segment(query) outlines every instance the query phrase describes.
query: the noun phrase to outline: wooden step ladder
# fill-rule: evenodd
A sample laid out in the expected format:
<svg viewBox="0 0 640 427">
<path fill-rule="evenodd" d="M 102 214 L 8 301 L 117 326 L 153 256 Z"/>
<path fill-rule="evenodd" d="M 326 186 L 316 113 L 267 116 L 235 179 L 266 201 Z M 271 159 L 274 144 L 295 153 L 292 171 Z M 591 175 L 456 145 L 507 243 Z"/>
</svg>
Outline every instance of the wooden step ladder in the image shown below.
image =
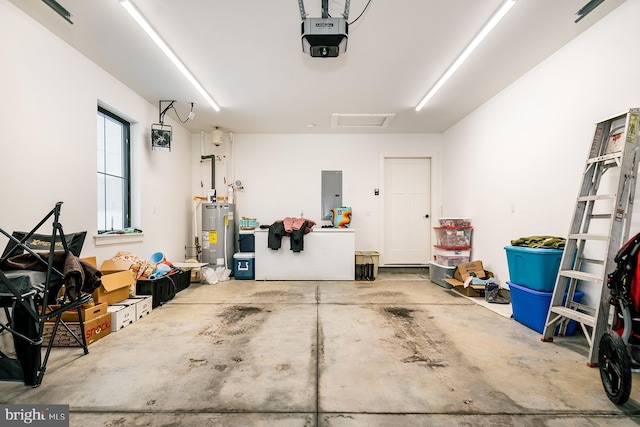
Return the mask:
<svg viewBox="0 0 640 427">
<path fill-rule="evenodd" d="M 637 163 L 640 156 L 636 154 L 639 146 L 638 127 L 640 108 L 633 108 L 624 113 L 609 118 L 597 123 L 572 220 L 543 333 L 542 341 L 552 341 L 556 332 L 561 336 L 565 335 L 568 323 L 572 320 L 579 323 L 590 346 L 587 366 L 598 366 L 598 342 L 609 326 L 610 297 L 606 276 L 615 269 L 614 257 L 619 249 L 628 239 L 635 191 Z M 579 282 L 582 290 L 596 290 L 601 298 L 589 305 L 573 301 Z"/>
</svg>

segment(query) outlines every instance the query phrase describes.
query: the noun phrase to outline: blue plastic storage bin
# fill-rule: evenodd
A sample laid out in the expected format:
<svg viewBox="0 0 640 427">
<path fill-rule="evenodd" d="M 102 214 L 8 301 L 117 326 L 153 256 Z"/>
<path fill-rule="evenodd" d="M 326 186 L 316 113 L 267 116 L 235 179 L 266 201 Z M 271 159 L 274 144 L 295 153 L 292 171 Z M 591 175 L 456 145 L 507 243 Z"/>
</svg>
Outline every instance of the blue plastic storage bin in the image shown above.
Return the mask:
<svg viewBox="0 0 640 427">
<path fill-rule="evenodd" d="M 239 253 L 255 253 L 255 234 L 254 230 L 244 231 L 246 230 L 240 230 L 238 235 L 239 245 Z"/>
<path fill-rule="evenodd" d="M 526 326 L 542 334 L 544 332 L 544 328 L 552 297 L 552 292 L 541 292 L 507 281 L 510 291 L 510 295 L 514 319 Z M 567 326 L 566 335 L 573 335 L 576 329 L 577 323 L 571 320 Z M 576 290 L 573 300 L 575 302 L 580 302 L 585 293 Z"/>
<path fill-rule="evenodd" d="M 234 261 L 233 270 L 235 280 L 255 280 L 255 253 L 237 253 L 233 255 Z"/>
<path fill-rule="evenodd" d="M 556 279 L 560 266 L 563 251 L 562 249 L 532 248 L 516 246 L 505 246 L 507 258 L 510 281 L 519 285 L 527 287 L 538 291 L 547 292 L 553 291 Z"/>
</svg>

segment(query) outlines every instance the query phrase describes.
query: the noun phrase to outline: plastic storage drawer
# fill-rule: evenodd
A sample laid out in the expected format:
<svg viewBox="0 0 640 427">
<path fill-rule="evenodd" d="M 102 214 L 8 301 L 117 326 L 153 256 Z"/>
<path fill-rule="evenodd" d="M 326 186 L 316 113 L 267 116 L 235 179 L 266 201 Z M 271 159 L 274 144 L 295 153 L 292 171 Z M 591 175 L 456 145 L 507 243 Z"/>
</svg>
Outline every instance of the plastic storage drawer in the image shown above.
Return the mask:
<svg viewBox="0 0 640 427">
<path fill-rule="evenodd" d="M 516 284 L 540 291 L 547 292 L 553 291 L 558 273 L 563 252 L 563 249 L 532 248 L 516 246 L 505 246 L 506 251 L 510 281 Z"/>
<path fill-rule="evenodd" d="M 453 249 L 466 249 L 471 247 L 472 227 L 469 226 L 465 227 L 434 227 L 434 231 L 436 239 L 436 246 L 447 247 Z"/>
<path fill-rule="evenodd" d="M 443 280 L 446 278 L 453 278 L 456 267 L 450 266 L 444 266 L 430 261 L 429 266 L 429 275 L 430 281 L 434 283 L 447 289 L 453 288 L 454 286 Z"/>
<path fill-rule="evenodd" d="M 470 261 L 470 249 L 460 250 L 451 250 L 443 249 L 436 247 L 435 250 L 435 262 L 441 266 L 450 267 L 454 267 L 461 263 L 465 263 Z"/>
<path fill-rule="evenodd" d="M 445 227 L 462 227 L 471 226 L 471 220 L 466 218 L 439 218 L 439 225 Z"/>
</svg>

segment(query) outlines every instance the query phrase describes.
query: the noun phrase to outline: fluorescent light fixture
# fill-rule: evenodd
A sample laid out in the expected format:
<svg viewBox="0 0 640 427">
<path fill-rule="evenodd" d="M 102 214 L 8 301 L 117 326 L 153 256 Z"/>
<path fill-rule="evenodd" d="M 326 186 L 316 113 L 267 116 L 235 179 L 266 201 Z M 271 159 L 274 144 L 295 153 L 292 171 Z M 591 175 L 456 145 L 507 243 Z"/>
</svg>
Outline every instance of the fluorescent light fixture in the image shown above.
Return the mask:
<svg viewBox="0 0 640 427">
<path fill-rule="evenodd" d="M 488 34 L 500 21 L 515 4 L 517 0 L 506 0 L 497 11 L 485 25 L 472 41 L 458 57 L 422 99 L 415 108 L 418 113 L 424 106 L 444 84 L 448 80 Z"/>
<path fill-rule="evenodd" d="M 71 13 L 55 0 L 43 0 L 43 2 L 47 4 L 50 7 L 57 13 L 66 20 L 70 23 L 73 24 L 72 20 L 71 19 Z"/>
<path fill-rule="evenodd" d="M 594 10 L 599 5 L 605 1 L 603 0 L 591 0 L 577 12 L 575 14 L 579 16 L 575 23 L 577 23 L 581 20 L 588 14 Z"/>
<path fill-rule="evenodd" d="M 220 111 L 220 107 L 193 75 L 180 60 L 149 23 L 133 4 L 130 0 L 120 0 L 121 5 L 133 18 L 138 24 L 157 45 L 181 72 L 187 79 L 209 103 L 213 107 L 215 111 Z"/>
</svg>

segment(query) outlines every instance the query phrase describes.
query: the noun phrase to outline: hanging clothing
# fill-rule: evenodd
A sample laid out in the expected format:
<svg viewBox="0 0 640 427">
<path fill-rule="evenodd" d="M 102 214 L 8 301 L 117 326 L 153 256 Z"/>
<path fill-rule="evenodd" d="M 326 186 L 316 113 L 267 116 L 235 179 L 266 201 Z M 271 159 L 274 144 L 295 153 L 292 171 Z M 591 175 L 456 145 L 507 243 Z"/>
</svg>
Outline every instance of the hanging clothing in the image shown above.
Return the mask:
<svg viewBox="0 0 640 427">
<path fill-rule="evenodd" d="M 290 234 L 290 249 L 294 252 L 301 252 L 304 247 L 304 242 L 303 235 L 304 237 L 307 222 L 305 221 L 300 228 L 293 230 Z"/>
<path fill-rule="evenodd" d="M 316 224 L 315 221 L 304 218 L 297 218 L 287 217 L 284 219 L 273 223 L 268 229 L 268 246 L 270 249 L 277 250 L 281 248 L 281 241 L 282 237 L 286 236 L 290 237 L 290 249 L 295 252 L 299 252 L 303 250 L 304 246 L 303 236 L 311 231 L 313 226 Z"/>
<path fill-rule="evenodd" d="M 282 237 L 286 235 L 285 227 L 282 221 L 278 221 L 269 226 L 268 232 L 268 246 L 270 249 L 277 250 L 281 248 L 281 241 Z"/>
</svg>

